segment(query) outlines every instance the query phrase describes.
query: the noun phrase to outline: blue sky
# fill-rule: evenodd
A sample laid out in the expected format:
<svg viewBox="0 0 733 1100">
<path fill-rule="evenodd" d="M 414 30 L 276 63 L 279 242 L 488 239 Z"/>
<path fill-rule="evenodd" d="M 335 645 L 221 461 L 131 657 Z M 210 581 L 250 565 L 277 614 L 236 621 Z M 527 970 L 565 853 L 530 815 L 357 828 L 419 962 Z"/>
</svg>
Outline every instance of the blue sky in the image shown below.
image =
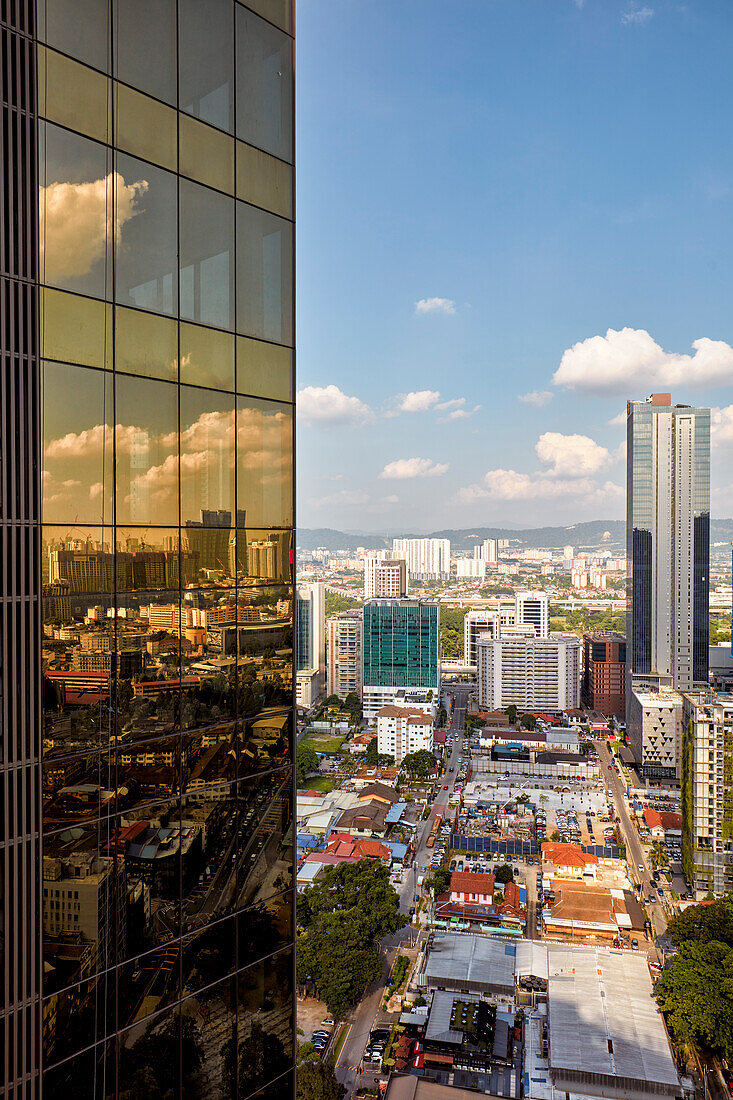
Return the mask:
<svg viewBox="0 0 733 1100">
<path fill-rule="evenodd" d="M 297 0 L 297 289 L 299 525 L 382 530 L 567 522 L 624 515 L 624 426 L 608 422 L 653 390 L 672 390 L 673 400 L 713 407 L 713 515 L 733 516 L 733 321 L 731 273 L 733 213 L 733 6 L 729 0 L 332 0 Z"/>
</svg>

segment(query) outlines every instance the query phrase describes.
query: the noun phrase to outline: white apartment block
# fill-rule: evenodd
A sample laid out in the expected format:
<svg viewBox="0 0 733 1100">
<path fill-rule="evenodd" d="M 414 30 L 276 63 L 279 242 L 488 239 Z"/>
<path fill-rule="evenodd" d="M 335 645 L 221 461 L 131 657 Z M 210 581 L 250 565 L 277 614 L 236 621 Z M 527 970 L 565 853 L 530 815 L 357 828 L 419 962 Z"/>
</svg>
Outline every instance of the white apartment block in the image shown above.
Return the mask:
<svg viewBox="0 0 733 1100">
<path fill-rule="evenodd" d="M 378 745 L 378 753 L 393 756 L 396 764 L 400 764 L 406 755 L 423 750 L 433 751 L 433 728 L 431 716 L 419 710 L 407 709 L 395 706 L 385 706 L 376 714 Z"/>
<path fill-rule="evenodd" d="M 479 636 L 484 633 L 497 638 L 500 628 L 532 626 L 536 636 L 545 637 L 549 632 L 549 597 L 547 593 L 539 591 L 517 592 L 514 597 L 501 597 L 490 600 L 487 609 L 473 609 L 467 612 L 464 618 L 464 663 L 475 667 L 477 661 L 476 644 Z"/>
<path fill-rule="evenodd" d="M 486 560 L 479 558 L 470 559 L 462 558 L 456 560 L 456 575 L 457 579 L 469 579 L 484 580 L 486 575 Z"/>
<path fill-rule="evenodd" d="M 477 544 L 474 548 L 474 558 L 489 563 L 497 563 L 498 559 L 498 543 L 496 539 L 485 539 L 481 545 Z"/>
<path fill-rule="evenodd" d="M 478 706 L 490 710 L 501 710 L 512 704 L 521 710 L 557 712 L 579 708 L 582 664 L 582 642 L 577 635 L 570 633 L 556 633 L 546 637 L 505 637 L 500 633 L 499 638 L 479 637 L 477 644 L 477 687 Z"/>
<path fill-rule="evenodd" d="M 361 609 L 342 612 L 328 619 L 326 624 L 327 662 L 327 695 L 335 694 L 344 699 L 352 692 L 362 695 L 362 657 L 363 625 Z"/>
<path fill-rule="evenodd" d="M 710 890 L 716 897 L 733 890 L 733 858 L 732 843 L 733 811 L 730 805 L 730 786 L 726 779 L 733 761 L 733 696 L 702 691 L 684 694 L 684 715 L 681 757 L 681 775 L 683 820 L 682 841 L 683 865 L 696 898 L 703 898 Z"/>
<path fill-rule="evenodd" d="M 408 576 L 420 579 L 448 579 L 450 575 L 450 539 L 422 538 L 395 538 L 393 542 L 392 552 L 395 556 L 404 557 L 407 563 Z"/>
<path fill-rule="evenodd" d="M 630 745 L 643 776 L 653 781 L 664 781 L 675 783 L 678 779 L 683 716 L 683 696 L 670 689 L 655 691 L 636 687 L 627 697 L 627 727 Z"/>
<path fill-rule="evenodd" d="M 398 599 L 407 595 L 408 583 L 408 575 L 407 562 L 404 556 L 398 556 L 394 552 L 383 550 L 366 552 L 363 559 L 364 567 L 364 600 L 376 597 Z"/>
</svg>

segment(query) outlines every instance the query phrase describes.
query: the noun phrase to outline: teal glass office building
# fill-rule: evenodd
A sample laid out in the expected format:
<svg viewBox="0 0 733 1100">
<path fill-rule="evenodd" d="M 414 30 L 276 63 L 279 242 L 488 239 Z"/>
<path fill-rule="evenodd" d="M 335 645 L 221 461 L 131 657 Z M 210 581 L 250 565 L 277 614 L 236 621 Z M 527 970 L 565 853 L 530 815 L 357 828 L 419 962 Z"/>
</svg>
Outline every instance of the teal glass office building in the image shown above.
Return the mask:
<svg viewBox="0 0 733 1100">
<path fill-rule="evenodd" d="M 375 706 L 379 701 L 390 702 L 390 690 L 406 689 L 438 692 L 440 684 L 440 605 L 438 600 L 400 599 L 377 599 L 366 601 L 363 611 L 363 680 L 366 712 L 373 696 Z"/>
</svg>

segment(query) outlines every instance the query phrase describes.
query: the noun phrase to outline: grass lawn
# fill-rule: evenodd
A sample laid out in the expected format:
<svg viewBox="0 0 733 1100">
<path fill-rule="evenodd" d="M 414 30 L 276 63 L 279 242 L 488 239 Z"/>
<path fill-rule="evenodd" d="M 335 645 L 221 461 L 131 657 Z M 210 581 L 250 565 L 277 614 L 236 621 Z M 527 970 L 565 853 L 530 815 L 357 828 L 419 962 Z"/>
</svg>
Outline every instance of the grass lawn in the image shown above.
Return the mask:
<svg viewBox="0 0 733 1100">
<path fill-rule="evenodd" d="M 345 737 L 318 738 L 307 738 L 307 742 L 315 751 L 323 753 L 337 753 L 346 739 Z"/>
<path fill-rule="evenodd" d="M 304 789 L 319 791 L 327 793 L 339 786 L 341 780 L 325 777 L 317 777 L 304 780 L 303 785 Z"/>
</svg>

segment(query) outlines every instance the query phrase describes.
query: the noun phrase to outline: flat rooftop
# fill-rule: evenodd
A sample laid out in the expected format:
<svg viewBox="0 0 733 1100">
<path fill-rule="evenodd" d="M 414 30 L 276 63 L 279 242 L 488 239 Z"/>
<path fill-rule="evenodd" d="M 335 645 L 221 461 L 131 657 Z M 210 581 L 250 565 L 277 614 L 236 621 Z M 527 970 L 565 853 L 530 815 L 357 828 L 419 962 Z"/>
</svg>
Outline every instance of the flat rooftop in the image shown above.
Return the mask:
<svg viewBox="0 0 733 1100">
<path fill-rule="evenodd" d="M 423 978 L 424 984 L 433 987 L 478 993 L 485 992 L 513 994 L 516 944 L 486 937 L 448 933 L 444 935 L 436 935 L 425 966 Z"/>
<path fill-rule="evenodd" d="M 646 959 L 632 953 L 599 948 L 568 948 L 558 945 L 548 945 L 549 1061 L 554 1084 L 562 1080 L 597 1082 L 600 1074 L 612 1088 L 644 1091 L 644 1085 L 662 1086 L 654 1090 L 674 1096 L 680 1085 L 663 1019 L 652 996 L 652 987 Z"/>
</svg>

